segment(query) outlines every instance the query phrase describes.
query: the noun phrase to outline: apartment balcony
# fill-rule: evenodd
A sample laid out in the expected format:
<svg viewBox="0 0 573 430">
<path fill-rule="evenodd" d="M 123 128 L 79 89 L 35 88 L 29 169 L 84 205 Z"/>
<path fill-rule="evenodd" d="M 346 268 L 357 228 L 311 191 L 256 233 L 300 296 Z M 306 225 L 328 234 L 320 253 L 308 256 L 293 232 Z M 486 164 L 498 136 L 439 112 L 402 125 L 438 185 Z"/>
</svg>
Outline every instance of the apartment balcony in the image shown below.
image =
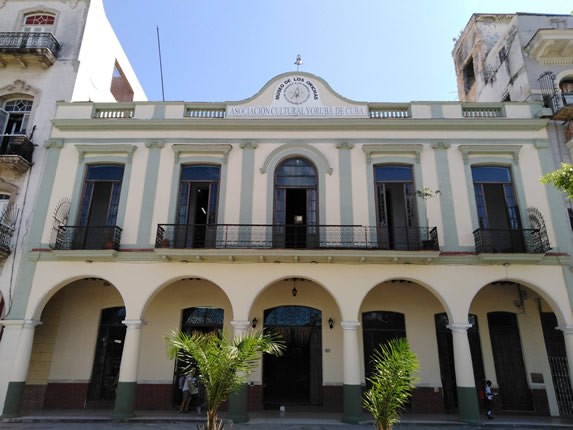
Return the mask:
<svg viewBox="0 0 573 430">
<path fill-rule="evenodd" d="M 5 168 L 13 169 L 21 174 L 26 172 L 30 167 L 32 163 L 32 157 L 35 146 L 25 135 L 0 135 L 0 169 Z"/>
<path fill-rule="evenodd" d="M 52 245 L 53 249 L 66 251 L 71 250 L 112 250 L 119 251 L 122 229 L 116 226 L 59 226 L 55 244 Z"/>
<path fill-rule="evenodd" d="M 14 228 L 0 223 L 0 260 L 5 260 L 9 256 L 11 252 L 10 248 L 10 244 L 12 237 L 14 233 Z"/>
<path fill-rule="evenodd" d="M 473 232 L 475 243 L 477 253 L 512 253 L 535 254 L 542 254 L 550 249 L 547 238 L 545 238 L 539 229 L 478 229 Z"/>
<path fill-rule="evenodd" d="M 57 58 L 57 54 L 60 48 L 60 44 L 51 33 L 17 32 L 0 32 L 0 66 L 5 67 L 9 64 L 14 63 L 26 68 L 34 64 L 39 64 L 43 67 L 48 67 L 54 64 Z"/>
<path fill-rule="evenodd" d="M 227 224 L 199 225 L 173 224 L 160 224 L 158 227 L 155 247 L 171 249 L 288 249 L 305 250 L 366 250 L 439 251 L 437 228 L 418 227 L 391 228 L 350 225 L 249 225 Z"/>
<path fill-rule="evenodd" d="M 573 48 L 570 41 L 573 40 L 573 29 L 559 28 L 546 28 L 538 30 L 525 47 L 525 51 L 529 57 L 541 64 L 566 64 L 573 62 Z"/>
</svg>

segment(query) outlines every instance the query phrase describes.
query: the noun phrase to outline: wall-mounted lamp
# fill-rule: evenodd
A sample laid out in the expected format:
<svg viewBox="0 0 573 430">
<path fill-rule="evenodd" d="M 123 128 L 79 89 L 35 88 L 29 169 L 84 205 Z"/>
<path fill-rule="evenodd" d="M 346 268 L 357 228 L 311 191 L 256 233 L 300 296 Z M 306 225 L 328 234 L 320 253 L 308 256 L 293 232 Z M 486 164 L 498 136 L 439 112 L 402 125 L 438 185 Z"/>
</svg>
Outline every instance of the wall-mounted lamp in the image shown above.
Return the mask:
<svg viewBox="0 0 573 430">
<path fill-rule="evenodd" d="M 256 317 L 252 319 L 251 324 L 251 325 L 253 329 L 256 328 L 258 321 Z"/>
<path fill-rule="evenodd" d="M 332 317 L 331 316 L 328 320 L 328 324 L 330 329 L 333 329 L 334 325 L 334 321 Z"/>
<path fill-rule="evenodd" d="M 298 290 L 296 288 L 296 280 L 298 279 L 294 278 L 293 279 L 293 287 L 291 291 L 293 297 L 296 297 L 298 292 Z"/>
</svg>

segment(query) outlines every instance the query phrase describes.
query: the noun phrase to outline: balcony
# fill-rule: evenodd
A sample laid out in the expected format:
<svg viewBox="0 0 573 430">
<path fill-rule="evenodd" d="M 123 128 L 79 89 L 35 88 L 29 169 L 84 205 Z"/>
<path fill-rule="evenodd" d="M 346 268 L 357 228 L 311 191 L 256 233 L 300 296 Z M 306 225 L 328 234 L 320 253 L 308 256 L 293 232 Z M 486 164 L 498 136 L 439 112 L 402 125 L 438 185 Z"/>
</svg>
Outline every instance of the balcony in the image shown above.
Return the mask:
<svg viewBox="0 0 573 430">
<path fill-rule="evenodd" d="M 5 67 L 10 63 L 16 63 L 25 68 L 32 64 L 36 63 L 48 68 L 55 63 L 57 54 L 60 48 L 59 43 L 51 33 L 15 32 L 0 32 L 0 66 Z"/>
<path fill-rule="evenodd" d="M 26 172 L 30 167 L 32 163 L 32 157 L 35 145 L 24 135 L 0 135 L 0 167 L 9 167 L 21 173 Z"/>
<path fill-rule="evenodd" d="M 542 254 L 549 250 L 548 241 L 543 238 L 540 229 L 478 229 L 473 232 L 475 243 L 477 253 L 515 253 Z"/>
<path fill-rule="evenodd" d="M 0 224 L 0 260 L 4 260 L 9 256 L 11 252 L 10 247 L 10 243 L 14 232 L 14 228 L 7 226 L 3 224 Z"/>
<path fill-rule="evenodd" d="M 439 251 L 437 229 L 424 227 L 387 228 L 350 225 L 258 225 L 214 224 L 210 225 L 160 224 L 157 231 L 155 247 L 171 249 L 281 249 L 332 250 L 339 249 L 370 250 Z"/>
<path fill-rule="evenodd" d="M 60 226 L 58 230 L 56 241 L 52 247 L 56 250 L 112 250 L 119 251 L 122 229 L 116 226 Z"/>
</svg>

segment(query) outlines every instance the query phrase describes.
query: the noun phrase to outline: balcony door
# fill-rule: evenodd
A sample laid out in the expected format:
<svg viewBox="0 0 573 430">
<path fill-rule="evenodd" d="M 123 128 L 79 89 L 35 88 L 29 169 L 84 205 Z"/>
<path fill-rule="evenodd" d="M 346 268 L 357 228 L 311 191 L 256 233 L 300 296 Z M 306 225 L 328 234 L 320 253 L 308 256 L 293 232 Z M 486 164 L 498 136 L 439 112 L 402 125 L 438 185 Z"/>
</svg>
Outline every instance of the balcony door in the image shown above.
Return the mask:
<svg viewBox="0 0 573 430">
<path fill-rule="evenodd" d="M 318 228 L 317 187 L 318 181 L 315 167 L 308 159 L 298 157 L 288 159 L 282 162 L 275 170 L 273 248 L 315 248 L 318 244 Z"/>
<path fill-rule="evenodd" d="M 479 227 L 486 231 L 482 237 L 489 242 L 490 247 L 496 252 L 510 251 L 514 252 L 525 249 L 521 228 L 521 224 L 517 202 L 515 196 L 510 168 L 501 166 L 473 166 L 472 173 Z"/>
<path fill-rule="evenodd" d="M 80 207 L 78 223 L 80 227 L 74 236 L 74 249 L 100 249 L 106 247 L 106 243 L 114 240 L 115 229 L 124 170 L 124 165 L 88 165 L 85 178 Z"/>
<path fill-rule="evenodd" d="M 177 217 L 177 225 L 174 234 L 175 248 L 205 248 L 214 246 L 216 232 L 214 226 L 217 222 L 217 214 L 220 177 L 220 166 L 204 165 L 182 166 L 179 189 Z"/>
<path fill-rule="evenodd" d="M 420 241 L 416 210 L 415 194 L 412 167 L 405 165 L 383 165 L 375 167 L 375 174 L 377 201 L 378 234 L 380 247 L 386 249 L 417 249 Z"/>
<path fill-rule="evenodd" d="M 33 101 L 25 99 L 13 99 L 5 102 L 3 107 L 0 111 L 0 134 L 11 135 L 20 135 L 26 133 L 30 113 L 32 109 Z"/>
</svg>

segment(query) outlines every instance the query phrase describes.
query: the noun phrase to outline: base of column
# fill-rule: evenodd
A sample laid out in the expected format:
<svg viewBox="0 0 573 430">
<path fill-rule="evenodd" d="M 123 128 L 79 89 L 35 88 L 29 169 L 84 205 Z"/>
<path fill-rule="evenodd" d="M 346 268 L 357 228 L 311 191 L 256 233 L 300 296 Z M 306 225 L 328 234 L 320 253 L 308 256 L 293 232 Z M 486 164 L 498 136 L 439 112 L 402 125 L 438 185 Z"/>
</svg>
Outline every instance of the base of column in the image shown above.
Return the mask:
<svg viewBox="0 0 573 430">
<path fill-rule="evenodd" d="M 118 419 L 131 418 L 135 416 L 134 412 L 135 406 L 136 391 L 137 383 L 135 382 L 119 382 L 116 391 L 116 397 L 114 406 L 113 417 Z"/>
<path fill-rule="evenodd" d="M 5 400 L 4 407 L 1 418 L 13 418 L 21 416 L 20 411 L 21 405 L 25 384 L 25 382 L 9 382 Z"/>
<path fill-rule="evenodd" d="M 476 424 L 480 423 L 480 415 L 479 408 L 478 399 L 475 387 L 459 387 L 458 385 L 457 389 L 458 401 L 458 405 L 460 417 L 460 420 L 465 422 L 469 424 Z"/>
<path fill-rule="evenodd" d="M 231 395 L 229 399 L 229 408 L 227 417 L 235 423 L 244 423 L 249 421 L 249 416 L 247 412 L 248 396 L 248 387 L 246 383 L 239 390 Z"/>
<path fill-rule="evenodd" d="M 344 414 L 341 420 L 346 423 L 350 423 L 355 424 L 361 422 L 364 418 L 362 412 L 362 389 L 361 385 L 349 385 L 345 384 L 343 387 Z"/>
</svg>

